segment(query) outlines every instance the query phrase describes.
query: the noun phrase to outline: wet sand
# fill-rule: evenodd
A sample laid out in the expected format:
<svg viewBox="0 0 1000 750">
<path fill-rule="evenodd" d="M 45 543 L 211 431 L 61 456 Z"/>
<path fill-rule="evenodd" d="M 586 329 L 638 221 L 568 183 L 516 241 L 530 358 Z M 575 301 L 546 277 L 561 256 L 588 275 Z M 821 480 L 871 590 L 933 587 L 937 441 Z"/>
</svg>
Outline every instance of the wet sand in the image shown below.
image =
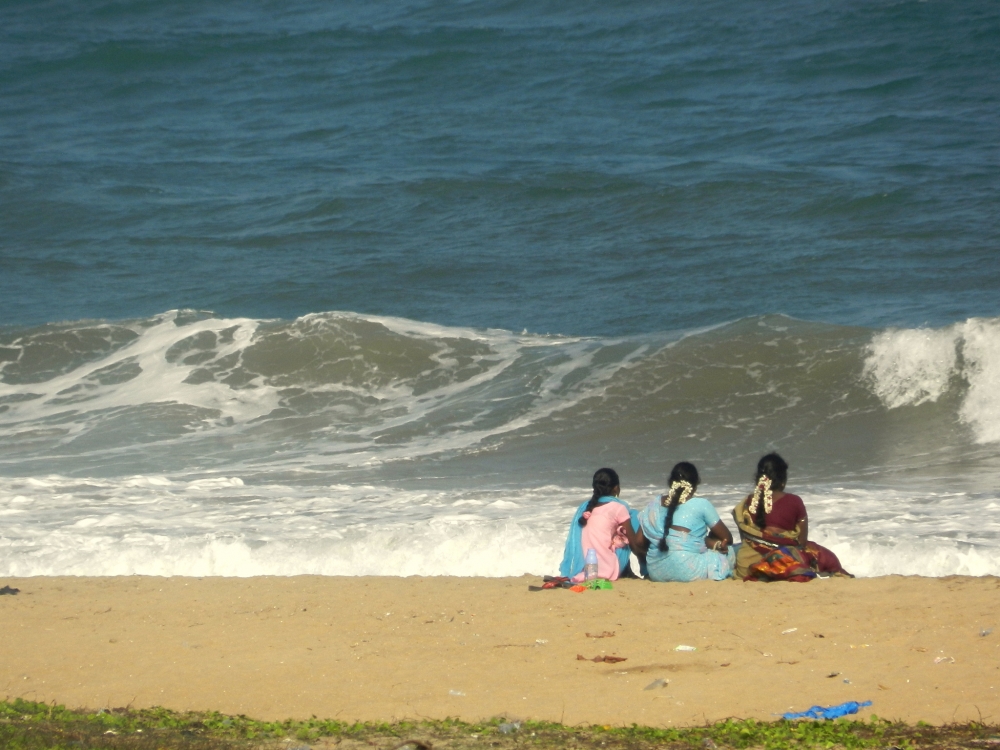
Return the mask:
<svg viewBox="0 0 1000 750">
<path fill-rule="evenodd" d="M 266 719 L 319 717 L 346 720 L 460 717 L 470 721 L 499 715 L 582 724 L 692 725 L 733 717 L 771 720 L 783 712 L 853 700 L 874 702 L 858 715 L 935 723 L 1000 720 L 1000 579 L 891 577 L 789 584 L 742 583 L 654 584 L 642 581 L 617 581 L 612 591 L 528 591 L 539 579 L 310 577 L 214 579 L 130 577 L 5 579 L 21 594 L 0 597 L 0 620 L 6 652 L 0 669 L 0 694 L 79 707 L 162 706 L 180 710 L 214 710 Z M 578 657 L 623 656 L 619 663 L 582 661 Z M 662 687 L 644 689 L 658 679 L 669 681 Z"/>
</svg>

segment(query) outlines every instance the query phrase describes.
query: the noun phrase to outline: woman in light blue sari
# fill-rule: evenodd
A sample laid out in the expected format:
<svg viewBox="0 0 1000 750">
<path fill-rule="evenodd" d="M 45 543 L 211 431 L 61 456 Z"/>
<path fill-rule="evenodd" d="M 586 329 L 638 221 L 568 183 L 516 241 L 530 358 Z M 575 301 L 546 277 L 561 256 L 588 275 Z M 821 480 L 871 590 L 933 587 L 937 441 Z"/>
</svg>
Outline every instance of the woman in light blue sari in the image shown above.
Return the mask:
<svg viewBox="0 0 1000 750">
<path fill-rule="evenodd" d="M 722 580 L 731 576 L 735 558 L 732 535 L 708 500 L 694 495 L 700 480 L 696 467 L 689 462 L 681 462 L 674 467 L 670 476 L 670 487 L 667 493 L 649 504 L 639 515 L 641 530 L 649 546 L 646 558 L 649 578 L 654 581 L 669 581 Z"/>
</svg>

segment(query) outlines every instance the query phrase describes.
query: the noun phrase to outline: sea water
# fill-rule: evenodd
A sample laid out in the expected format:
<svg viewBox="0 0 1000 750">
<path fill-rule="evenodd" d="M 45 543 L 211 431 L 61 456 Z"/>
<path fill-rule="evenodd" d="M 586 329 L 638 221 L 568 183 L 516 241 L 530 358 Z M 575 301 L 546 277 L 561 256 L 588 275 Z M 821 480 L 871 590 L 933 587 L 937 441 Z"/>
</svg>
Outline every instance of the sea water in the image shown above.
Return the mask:
<svg viewBox="0 0 1000 750">
<path fill-rule="evenodd" d="M 871 2 L 818 7 L 810 3 L 635 3 L 288 3 L 263 5 L 129 2 L 4 4 L 0 18 L 0 575 L 510 575 L 556 572 L 569 520 L 601 465 L 620 471 L 623 499 L 638 508 L 658 497 L 673 462 L 694 460 L 722 517 L 750 490 L 756 458 L 775 448 L 791 462 L 790 488 L 807 502 L 811 538 L 830 546 L 856 574 L 1000 575 L 1000 233 L 995 209 L 1000 191 L 1000 10 L 995 3 Z"/>
</svg>

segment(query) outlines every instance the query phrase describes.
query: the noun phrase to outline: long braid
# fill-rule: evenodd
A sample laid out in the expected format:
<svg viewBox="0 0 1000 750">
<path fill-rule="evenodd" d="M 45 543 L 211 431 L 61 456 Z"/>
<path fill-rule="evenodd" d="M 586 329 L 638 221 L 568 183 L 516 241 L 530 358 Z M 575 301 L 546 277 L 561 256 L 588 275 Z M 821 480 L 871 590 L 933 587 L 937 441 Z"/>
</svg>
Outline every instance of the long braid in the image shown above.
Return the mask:
<svg viewBox="0 0 1000 750">
<path fill-rule="evenodd" d="M 755 488 L 748 507 L 757 527 L 762 530 L 767 526 L 767 515 L 772 511 L 772 501 L 771 496 L 772 490 L 782 491 L 787 481 L 788 464 L 778 453 L 771 453 L 762 457 L 758 463 L 755 479 Z"/>
<path fill-rule="evenodd" d="M 586 526 L 588 521 L 589 515 L 598 504 L 599 500 L 602 495 L 595 491 L 585 510 L 583 515 L 580 517 L 578 522 L 580 526 Z"/>
<path fill-rule="evenodd" d="M 766 526 L 766 518 L 769 510 L 771 489 L 772 480 L 765 474 L 761 474 L 757 481 L 751 502 L 751 506 L 756 508 L 755 517 L 755 523 L 762 531 Z"/>
<path fill-rule="evenodd" d="M 663 535 L 659 543 L 659 549 L 663 552 L 668 552 L 667 536 L 669 529 L 672 524 L 675 511 L 679 503 L 679 499 L 684 490 L 683 486 L 677 486 L 670 494 L 670 498 L 667 513 L 664 524 Z"/>
<path fill-rule="evenodd" d="M 581 516 L 578 522 L 580 526 L 586 526 L 590 514 L 599 503 L 600 498 L 611 495 L 615 487 L 620 485 L 620 480 L 618 475 L 613 469 L 607 468 L 602 468 L 595 473 L 592 482 L 593 494 L 584 512 Z"/>
<path fill-rule="evenodd" d="M 670 476 L 670 489 L 661 501 L 668 508 L 664 523 L 663 535 L 658 546 L 662 552 L 668 552 L 667 536 L 672 525 L 675 512 L 678 506 L 682 504 L 692 497 L 700 481 L 697 469 L 694 465 L 688 462 L 679 462 L 672 470 Z"/>
</svg>

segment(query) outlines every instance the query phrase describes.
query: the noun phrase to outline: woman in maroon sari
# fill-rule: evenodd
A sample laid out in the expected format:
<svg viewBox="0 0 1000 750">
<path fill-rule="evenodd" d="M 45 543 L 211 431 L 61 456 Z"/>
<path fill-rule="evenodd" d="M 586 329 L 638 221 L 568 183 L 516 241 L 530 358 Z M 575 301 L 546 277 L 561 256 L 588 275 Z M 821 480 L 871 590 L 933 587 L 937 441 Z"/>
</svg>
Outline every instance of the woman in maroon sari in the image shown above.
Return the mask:
<svg viewBox="0 0 1000 750">
<path fill-rule="evenodd" d="M 777 453 L 770 453 L 760 459 L 757 466 L 755 490 L 735 508 L 733 514 L 742 536 L 742 544 L 737 552 L 734 576 L 746 580 L 774 580 L 809 581 L 820 573 L 849 576 L 833 552 L 813 542 L 808 541 L 808 516 L 802 499 L 798 496 L 784 491 L 787 479 L 788 465 Z"/>
</svg>

